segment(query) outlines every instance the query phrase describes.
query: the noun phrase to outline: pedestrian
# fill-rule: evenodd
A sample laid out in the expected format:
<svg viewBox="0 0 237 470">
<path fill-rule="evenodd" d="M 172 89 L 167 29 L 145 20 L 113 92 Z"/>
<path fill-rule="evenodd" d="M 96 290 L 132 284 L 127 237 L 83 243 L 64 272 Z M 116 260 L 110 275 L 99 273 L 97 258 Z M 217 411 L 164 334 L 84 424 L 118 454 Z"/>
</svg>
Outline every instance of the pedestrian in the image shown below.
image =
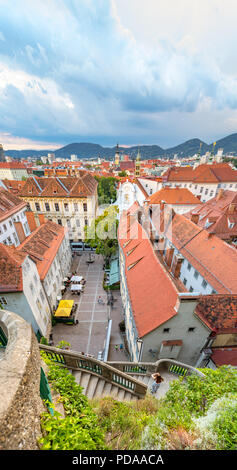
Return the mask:
<svg viewBox="0 0 237 470">
<path fill-rule="evenodd" d="M 152 374 L 152 379 L 153 377 L 154 381 L 152 384 L 151 389 L 151 393 L 154 394 L 155 394 L 160 386 L 161 382 L 164 380 L 159 373 L 154 373 L 156 374 Z"/>
<path fill-rule="evenodd" d="M 116 344 L 115 346 L 115 350 L 118 351 L 119 346 Z"/>
</svg>

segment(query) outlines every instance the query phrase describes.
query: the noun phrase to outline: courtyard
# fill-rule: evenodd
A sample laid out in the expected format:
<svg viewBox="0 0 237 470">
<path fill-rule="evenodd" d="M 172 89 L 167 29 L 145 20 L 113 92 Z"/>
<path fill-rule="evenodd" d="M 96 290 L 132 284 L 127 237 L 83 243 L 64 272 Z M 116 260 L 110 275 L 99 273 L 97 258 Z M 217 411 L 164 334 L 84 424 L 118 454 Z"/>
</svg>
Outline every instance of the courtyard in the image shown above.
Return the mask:
<svg viewBox="0 0 237 470">
<path fill-rule="evenodd" d="M 63 299 L 73 299 L 76 305 L 76 318 L 79 324 L 69 325 L 62 323 L 58 323 L 52 327 L 54 346 L 63 340 L 71 344 L 70 349 L 76 352 L 90 354 L 97 358 L 99 352 L 104 350 L 106 339 L 109 319 L 112 319 L 112 325 L 108 357 L 108 361 L 125 361 L 129 359 L 124 350 L 116 350 L 115 346 L 122 344 L 122 338 L 119 329 L 119 324 L 123 319 L 123 312 L 120 291 L 113 291 L 113 296 L 115 300 L 113 306 L 107 305 L 107 293 L 103 288 L 103 280 L 104 276 L 103 263 L 103 258 L 101 255 L 93 254 L 94 263 L 88 263 L 89 257 L 88 253 L 84 252 L 74 256 L 71 268 L 71 272 L 84 277 L 86 282 L 84 292 L 79 295 L 71 293 L 69 286 L 63 295 Z M 100 296 L 103 300 L 103 304 L 97 303 Z"/>
</svg>

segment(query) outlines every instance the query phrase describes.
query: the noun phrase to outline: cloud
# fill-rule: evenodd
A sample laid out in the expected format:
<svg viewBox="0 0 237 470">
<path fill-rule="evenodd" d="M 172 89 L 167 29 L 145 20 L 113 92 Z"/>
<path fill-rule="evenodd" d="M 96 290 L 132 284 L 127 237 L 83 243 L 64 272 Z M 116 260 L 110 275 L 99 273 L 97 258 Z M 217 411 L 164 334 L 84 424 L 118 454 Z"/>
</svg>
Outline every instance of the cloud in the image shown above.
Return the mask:
<svg viewBox="0 0 237 470">
<path fill-rule="evenodd" d="M 233 0 L 227 0 L 229 7 L 227 14 L 220 0 L 205 1 L 193 2 L 187 0 L 171 1 L 149 0 L 149 9 L 145 0 L 95 0 L 52 0 L 45 5 L 45 0 L 14 0 L 10 3 L 5 0 L 0 0 L 1 15 L 0 24 L 0 109 L 3 131 L 36 139 L 49 138 L 55 141 L 83 137 L 110 136 L 116 140 L 118 136 L 130 138 L 133 142 L 137 132 L 143 132 L 145 138 L 159 139 L 170 118 L 173 133 L 175 128 L 174 116 L 183 117 L 191 133 L 190 124 L 199 122 L 200 131 L 206 127 L 202 106 L 208 101 L 213 111 L 226 117 L 226 108 L 233 112 L 237 107 L 237 82 L 234 61 L 234 46 L 237 34 L 233 17 L 237 10 Z M 219 47 L 216 53 L 214 45 L 216 40 Z M 227 21 L 229 17 L 229 32 Z"/>
</svg>

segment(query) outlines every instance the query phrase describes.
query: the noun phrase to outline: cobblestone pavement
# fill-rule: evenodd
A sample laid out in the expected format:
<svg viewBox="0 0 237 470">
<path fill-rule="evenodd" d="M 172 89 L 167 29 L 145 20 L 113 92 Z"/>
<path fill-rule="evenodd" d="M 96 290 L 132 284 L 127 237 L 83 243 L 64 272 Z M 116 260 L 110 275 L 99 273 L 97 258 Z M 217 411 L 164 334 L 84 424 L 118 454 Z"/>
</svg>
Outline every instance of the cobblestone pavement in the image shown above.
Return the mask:
<svg viewBox="0 0 237 470">
<path fill-rule="evenodd" d="M 103 257 L 100 255 L 93 255 L 95 259 L 94 263 L 88 264 L 87 263 L 89 257 L 88 253 L 82 253 L 81 256 L 74 256 L 72 264 L 71 271 L 83 276 L 86 281 L 84 292 L 79 296 L 71 293 L 69 287 L 63 295 L 63 299 L 72 299 L 77 303 L 76 318 L 79 323 L 75 325 L 68 325 L 61 323 L 57 323 L 52 329 L 54 344 L 55 346 L 62 340 L 69 342 L 71 345 L 70 349 L 77 352 L 82 352 L 93 355 L 97 358 L 99 352 L 104 349 L 106 338 L 109 317 L 112 319 L 112 325 L 110 343 L 108 358 L 109 361 L 126 361 L 128 359 L 124 351 L 116 350 L 114 346 L 122 344 L 122 338 L 119 331 L 119 322 L 123 320 L 121 297 L 119 291 L 113 291 L 113 295 L 116 299 L 112 309 L 107 304 L 107 293 L 103 288 L 103 279 L 104 275 L 103 266 Z M 98 304 L 98 296 L 102 297 L 104 304 Z"/>
</svg>

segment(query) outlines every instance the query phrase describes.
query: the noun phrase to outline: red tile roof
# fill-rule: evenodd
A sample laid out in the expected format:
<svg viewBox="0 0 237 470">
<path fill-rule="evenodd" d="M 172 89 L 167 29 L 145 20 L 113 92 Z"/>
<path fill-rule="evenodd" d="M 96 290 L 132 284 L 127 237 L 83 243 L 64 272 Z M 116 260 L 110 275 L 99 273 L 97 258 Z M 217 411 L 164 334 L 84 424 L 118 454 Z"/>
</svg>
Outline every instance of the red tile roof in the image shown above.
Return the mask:
<svg viewBox="0 0 237 470">
<path fill-rule="evenodd" d="M 23 163 L 19 162 L 15 161 L 17 162 L 0 162 L 0 169 L 8 168 L 9 169 L 25 169 L 26 171 L 26 167 Z"/>
<path fill-rule="evenodd" d="M 136 204 L 129 211 L 130 217 L 127 212 L 121 217 L 119 225 L 118 237 L 120 246 L 125 258 L 125 263 L 126 279 L 135 322 L 139 338 L 142 337 L 158 327 L 177 314 L 174 308 L 176 304 L 178 291 L 168 276 L 164 268 L 159 261 L 155 254 L 151 243 L 145 231 L 133 216 L 134 211 L 136 211 Z M 128 218 L 132 218 L 129 231 L 127 230 Z M 159 295 L 154 296 L 154 292 Z"/>
<path fill-rule="evenodd" d="M 5 179 L 1 181 L 3 182 L 3 183 L 10 192 L 15 194 L 19 194 L 19 193 L 22 189 L 26 181 L 22 181 L 12 180 Z"/>
<path fill-rule="evenodd" d="M 237 183 L 237 171 L 232 169 L 228 163 L 214 163 L 210 165 L 206 164 L 199 165 L 197 168 L 187 167 L 173 167 L 168 169 L 163 176 L 163 181 L 176 182 L 187 182 L 187 181 L 195 183 L 212 183 L 229 182 L 233 182 Z"/>
<path fill-rule="evenodd" d="M 65 236 L 65 228 L 51 221 L 48 221 L 41 225 L 20 245 L 17 248 L 18 253 L 23 254 L 28 254 L 31 258 L 36 263 L 40 278 L 42 281 L 45 277 L 50 267 L 53 262 L 59 248 Z"/>
<path fill-rule="evenodd" d="M 225 365 L 237 366 L 237 349 L 236 347 L 226 348 L 217 348 L 213 349 L 213 352 L 211 358 L 214 363 L 219 367 Z"/>
<path fill-rule="evenodd" d="M 176 188 L 164 187 L 149 197 L 149 204 L 159 204 L 163 201 L 168 204 L 179 204 L 181 205 L 186 204 L 190 204 L 194 205 L 195 204 L 200 206 L 202 204 L 200 200 L 195 196 L 194 197 L 193 193 L 186 188 Z"/>
<path fill-rule="evenodd" d="M 230 333 L 237 333 L 237 295 L 206 295 L 199 297 L 199 301 L 196 307 L 196 313 L 199 317 L 207 326 L 218 334 L 227 332 Z"/>
<path fill-rule="evenodd" d="M 205 279 L 218 293 L 237 293 L 237 251 L 232 247 L 214 235 L 212 235 L 186 218 L 182 215 L 173 212 L 172 213 L 173 216 L 171 221 L 165 223 L 165 235 L 178 250 Z M 161 217 L 161 227 L 163 223 L 164 215 L 162 212 Z M 156 228 L 160 231 L 160 226 Z"/>
<path fill-rule="evenodd" d="M 15 292 L 19 292 L 23 290 L 22 270 L 21 266 L 27 254 L 18 253 L 14 246 L 7 246 L 3 244 L 0 244 L 0 293 Z"/>
<path fill-rule="evenodd" d="M 47 178 L 42 177 L 37 179 L 33 177 L 28 178 L 24 186 L 19 194 L 20 196 L 25 197 L 27 196 L 32 197 L 36 196 L 39 197 L 85 197 L 95 195 L 97 187 L 97 182 L 88 172 L 84 171 L 80 171 L 80 176 L 76 177 L 69 177 L 61 178 L 57 177 Z"/>
<path fill-rule="evenodd" d="M 191 219 L 193 214 L 199 215 L 196 222 L 199 227 L 204 227 L 209 232 L 215 233 L 220 238 L 228 240 L 234 237 L 237 237 L 237 191 L 225 191 L 221 190 L 216 197 L 211 199 L 194 210 L 185 214 L 185 218 Z M 234 224 L 233 226 L 229 224 Z"/>
<path fill-rule="evenodd" d="M 0 188 L 0 221 L 2 221 L 11 216 L 15 213 L 26 207 L 26 203 L 19 198 L 15 195 L 1 187 Z"/>
</svg>

